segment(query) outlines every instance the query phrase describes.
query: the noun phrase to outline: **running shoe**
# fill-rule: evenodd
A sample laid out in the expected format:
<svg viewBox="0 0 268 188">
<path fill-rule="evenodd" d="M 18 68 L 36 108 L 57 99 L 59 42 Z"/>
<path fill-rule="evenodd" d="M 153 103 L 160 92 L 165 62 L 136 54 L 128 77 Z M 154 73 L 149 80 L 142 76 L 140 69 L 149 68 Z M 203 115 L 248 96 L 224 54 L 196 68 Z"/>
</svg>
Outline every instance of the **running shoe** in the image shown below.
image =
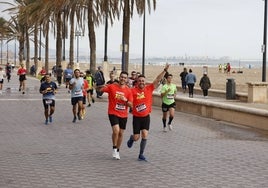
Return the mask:
<svg viewBox="0 0 268 188">
<path fill-rule="evenodd" d="M 95 101 L 92 97 L 92 103 L 95 103 Z"/>
<path fill-rule="evenodd" d="M 118 151 L 117 152 L 115 160 L 116 158 L 116 160 L 120 160 L 120 155 Z"/>
<path fill-rule="evenodd" d="M 174 128 L 173 127 L 171 124 L 168 124 L 168 127 L 170 131 Z"/>
<path fill-rule="evenodd" d="M 25 94 L 24 90 L 22 93 L 23 94 Z"/>
<path fill-rule="evenodd" d="M 75 117 L 77 116 L 74 117 L 72 122 L 75 123 L 77 118 Z"/>
<path fill-rule="evenodd" d="M 142 154 L 140 154 L 138 158 L 139 161 L 146 161 L 147 163 L 147 161 L 144 155 Z"/>
<path fill-rule="evenodd" d="M 113 149 L 113 153 L 112 154 L 113 158 L 116 158 L 117 156 L 117 149 Z"/>
<path fill-rule="evenodd" d="M 167 131 L 166 127 L 163 127 L 163 132 L 167 132 Z"/>
<path fill-rule="evenodd" d="M 128 149 L 129 147 L 130 149 L 133 145 L 134 141 L 132 138 L 132 134 L 127 142 Z"/>
<path fill-rule="evenodd" d="M 48 125 L 48 120 L 46 119 L 45 121 L 45 125 Z"/>
<path fill-rule="evenodd" d="M 87 106 L 88 107 L 92 106 L 91 105 L 90 102 Z"/>
<path fill-rule="evenodd" d="M 53 120 L 52 116 L 49 116 L 49 122 L 52 123 L 53 121 Z"/>
</svg>

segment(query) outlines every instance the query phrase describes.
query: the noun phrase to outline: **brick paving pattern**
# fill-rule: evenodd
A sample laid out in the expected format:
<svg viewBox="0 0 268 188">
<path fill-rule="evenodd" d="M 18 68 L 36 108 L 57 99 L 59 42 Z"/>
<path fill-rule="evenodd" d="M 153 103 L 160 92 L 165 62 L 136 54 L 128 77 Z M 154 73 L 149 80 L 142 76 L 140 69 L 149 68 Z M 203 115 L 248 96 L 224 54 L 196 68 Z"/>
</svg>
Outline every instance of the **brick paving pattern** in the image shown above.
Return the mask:
<svg viewBox="0 0 268 188">
<path fill-rule="evenodd" d="M 174 130 L 164 133 L 162 129 L 161 117 L 162 113 L 159 107 L 154 107 L 151 116 L 151 127 L 145 152 L 148 162 L 138 161 L 139 141 L 130 149 L 126 147 L 126 142 L 132 130 L 132 118 L 130 114 L 123 142 L 120 152 L 121 160 L 112 160 L 111 130 L 107 114 L 107 100 L 103 99 L 95 102 L 87 111 L 85 119 L 72 124 L 72 108 L 70 102 L 70 97 L 65 87 L 61 87 L 56 97 L 56 109 L 53 124 L 44 125 L 43 107 L 40 94 L 38 93 L 39 81 L 33 78 L 28 77 L 27 84 L 28 91 L 23 95 L 18 92 L 18 78 L 14 74 L 10 83 L 5 82 L 4 89 L 10 86 L 11 92 L 0 95 L 0 188 L 76 188 L 107 187 L 111 188 L 120 187 L 153 187 L 166 188 L 171 187 L 194 188 L 261 188 L 268 186 L 268 137 L 262 132 L 232 124 L 183 113 L 176 112 L 173 122 Z"/>
</svg>

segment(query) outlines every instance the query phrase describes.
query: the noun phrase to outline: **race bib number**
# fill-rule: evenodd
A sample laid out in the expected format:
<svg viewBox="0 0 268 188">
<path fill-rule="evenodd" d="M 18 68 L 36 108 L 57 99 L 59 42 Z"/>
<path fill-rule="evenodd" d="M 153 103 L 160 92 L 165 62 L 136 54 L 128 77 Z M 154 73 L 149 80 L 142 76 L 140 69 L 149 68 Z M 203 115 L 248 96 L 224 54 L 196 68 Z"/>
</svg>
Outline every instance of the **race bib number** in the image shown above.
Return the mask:
<svg viewBox="0 0 268 188">
<path fill-rule="evenodd" d="M 123 104 L 117 103 L 115 107 L 116 110 L 118 110 L 122 111 L 126 109 L 126 106 Z"/>
<path fill-rule="evenodd" d="M 45 99 L 45 102 L 47 105 L 52 104 L 52 100 L 51 99 L 47 99 L 46 101 Z"/>
<path fill-rule="evenodd" d="M 145 104 L 142 104 L 138 105 L 135 107 L 137 112 L 141 112 L 146 110 L 146 105 Z"/>
<path fill-rule="evenodd" d="M 174 99 L 174 95 L 172 94 L 168 94 L 167 97 L 167 99 Z"/>
<path fill-rule="evenodd" d="M 77 95 L 81 94 L 81 90 L 78 90 L 73 93 L 76 95 Z"/>
</svg>

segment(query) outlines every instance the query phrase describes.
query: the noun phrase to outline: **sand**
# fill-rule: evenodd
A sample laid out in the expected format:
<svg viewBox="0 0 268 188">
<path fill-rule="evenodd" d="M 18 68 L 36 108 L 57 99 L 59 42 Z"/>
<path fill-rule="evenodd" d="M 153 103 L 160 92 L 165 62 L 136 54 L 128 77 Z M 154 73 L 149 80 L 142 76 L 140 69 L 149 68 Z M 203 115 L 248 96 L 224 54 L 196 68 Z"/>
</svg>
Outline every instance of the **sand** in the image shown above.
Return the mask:
<svg viewBox="0 0 268 188">
<path fill-rule="evenodd" d="M 248 69 L 250 68 L 231 69 L 231 73 L 229 75 L 223 72 L 219 72 L 218 68 L 216 67 L 209 67 L 209 66 L 206 68 L 207 72 L 212 84 L 212 89 L 225 90 L 226 90 L 226 85 L 227 79 L 234 79 L 236 86 L 236 92 L 248 93 L 248 87 L 247 83 L 250 82 L 261 82 L 262 80 L 262 68 L 254 68 Z M 150 65 L 146 65 L 145 68 L 145 74 L 148 82 L 149 81 L 153 81 L 154 79 L 160 72 L 164 67 L 165 66 Z M 181 73 L 184 67 L 184 66 L 174 65 L 175 66 L 170 65 L 169 72 L 174 75 L 173 76 L 173 82 L 177 85 L 181 85 L 181 82 L 179 74 Z M 194 67 L 189 66 L 185 66 L 189 71 L 190 67 L 197 78 L 197 82 L 195 86 L 195 87 L 199 87 L 199 82 L 202 76 L 204 68 L 196 66 Z M 133 70 L 140 72 L 142 72 L 142 70 L 141 66 L 130 65 L 129 68 L 129 73 Z M 108 70 L 112 70 L 115 65 L 110 64 Z M 120 73 L 120 64 L 115 66 L 119 69 L 118 73 Z M 266 73 L 266 82 L 268 79 L 268 77 Z M 240 71 L 243 73 L 238 73 L 236 72 Z"/>
</svg>

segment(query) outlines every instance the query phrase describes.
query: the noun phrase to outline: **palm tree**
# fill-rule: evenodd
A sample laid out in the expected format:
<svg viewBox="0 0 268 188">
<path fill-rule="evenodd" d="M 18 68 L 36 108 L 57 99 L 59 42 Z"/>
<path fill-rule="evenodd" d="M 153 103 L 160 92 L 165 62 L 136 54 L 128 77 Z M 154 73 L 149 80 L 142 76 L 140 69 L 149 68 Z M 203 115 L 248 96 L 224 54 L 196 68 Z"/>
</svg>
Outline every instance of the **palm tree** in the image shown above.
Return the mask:
<svg viewBox="0 0 268 188">
<path fill-rule="evenodd" d="M 121 0 L 123 12 L 123 24 L 122 45 L 127 44 L 129 50 L 129 42 L 130 24 L 130 19 L 133 15 L 134 4 L 135 5 L 136 3 L 136 8 L 139 15 L 143 15 L 145 10 L 146 0 Z M 126 53 L 123 49 L 122 56 L 122 68 L 123 70 L 128 71 L 129 63 L 129 51 L 128 49 Z M 147 0 L 147 5 L 149 13 L 150 13 L 151 9 L 151 0 Z M 156 7 L 156 0 L 152 0 L 154 11 Z"/>
</svg>

